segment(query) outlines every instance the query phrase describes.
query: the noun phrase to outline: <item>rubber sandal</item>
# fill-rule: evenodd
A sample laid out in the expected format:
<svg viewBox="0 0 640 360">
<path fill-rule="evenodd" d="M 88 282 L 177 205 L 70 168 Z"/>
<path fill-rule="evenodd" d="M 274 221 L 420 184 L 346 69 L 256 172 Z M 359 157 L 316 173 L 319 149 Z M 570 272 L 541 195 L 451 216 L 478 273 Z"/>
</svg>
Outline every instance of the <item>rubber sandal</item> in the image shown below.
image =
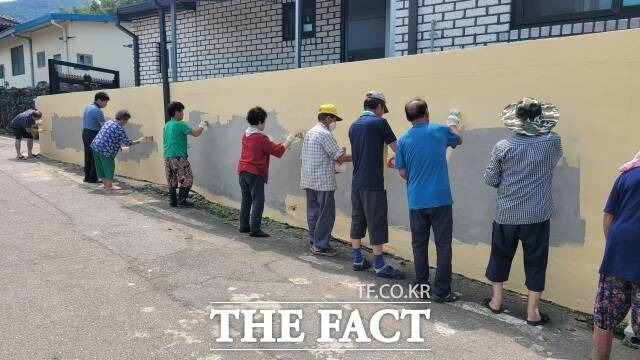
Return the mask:
<svg viewBox="0 0 640 360">
<path fill-rule="evenodd" d="M 549 316 L 541 312 L 539 313 L 540 317 L 540 320 L 534 321 L 526 320 L 527 324 L 531 326 L 540 326 L 548 323 L 550 320 Z"/>
<path fill-rule="evenodd" d="M 384 278 L 399 280 L 401 280 L 405 278 L 404 274 L 403 274 L 399 271 L 391 266 L 387 264 L 385 264 L 385 266 L 379 269 L 375 269 L 375 272 L 376 276 Z"/>
<path fill-rule="evenodd" d="M 28 160 L 27 159 L 25 156 L 21 155 L 19 156 L 15 159 L 20 161 L 24 160 Z"/>
<path fill-rule="evenodd" d="M 353 270 L 356 271 L 363 271 L 368 269 L 371 267 L 371 263 L 367 260 L 363 258 L 363 261 L 359 263 L 353 263 Z"/>
<path fill-rule="evenodd" d="M 451 303 L 460 300 L 459 296 L 452 292 L 451 292 L 445 297 L 440 297 L 436 295 L 433 296 L 433 300 L 437 303 Z"/>
<path fill-rule="evenodd" d="M 37 159 L 41 157 L 41 155 L 39 154 L 32 154 L 32 155 L 28 157 L 31 158 Z"/>
<path fill-rule="evenodd" d="M 492 313 L 496 314 L 500 314 L 502 313 L 504 309 L 502 307 L 498 310 L 493 309 L 490 305 L 491 299 L 492 298 L 487 298 L 483 300 L 483 303 L 484 307 L 491 311 Z"/>
</svg>

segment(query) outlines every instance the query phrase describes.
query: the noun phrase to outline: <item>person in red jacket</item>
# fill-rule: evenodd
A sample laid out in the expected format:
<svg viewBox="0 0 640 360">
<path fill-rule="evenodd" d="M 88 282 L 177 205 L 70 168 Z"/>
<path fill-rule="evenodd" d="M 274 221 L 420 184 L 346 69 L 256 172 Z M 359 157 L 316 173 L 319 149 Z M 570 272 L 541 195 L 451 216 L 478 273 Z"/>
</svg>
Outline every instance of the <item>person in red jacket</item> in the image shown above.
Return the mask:
<svg viewBox="0 0 640 360">
<path fill-rule="evenodd" d="M 242 196 L 239 232 L 248 233 L 252 237 L 270 237 L 267 233 L 261 230 L 261 222 L 265 199 L 264 186 L 268 181 L 269 163 L 271 155 L 281 158 L 286 150 L 297 137 L 289 133 L 284 143 L 275 143 L 263 132 L 266 125 L 267 112 L 262 108 L 257 106 L 248 111 L 247 118 L 249 125 L 242 137 L 242 148 L 237 170 Z"/>
</svg>

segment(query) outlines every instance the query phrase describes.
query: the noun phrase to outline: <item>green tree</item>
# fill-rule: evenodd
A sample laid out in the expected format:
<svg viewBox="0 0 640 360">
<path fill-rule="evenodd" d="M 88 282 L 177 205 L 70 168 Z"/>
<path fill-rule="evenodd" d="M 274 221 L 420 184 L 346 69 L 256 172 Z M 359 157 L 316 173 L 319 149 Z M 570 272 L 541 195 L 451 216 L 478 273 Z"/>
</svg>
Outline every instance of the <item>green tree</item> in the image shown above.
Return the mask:
<svg viewBox="0 0 640 360">
<path fill-rule="evenodd" d="M 76 6 L 71 7 L 71 9 L 61 9 L 61 11 L 66 12 L 86 14 L 109 14 L 113 13 L 114 9 L 121 6 L 130 5 L 146 1 L 144 0 L 87 0 L 86 4 L 82 5 Z"/>
</svg>

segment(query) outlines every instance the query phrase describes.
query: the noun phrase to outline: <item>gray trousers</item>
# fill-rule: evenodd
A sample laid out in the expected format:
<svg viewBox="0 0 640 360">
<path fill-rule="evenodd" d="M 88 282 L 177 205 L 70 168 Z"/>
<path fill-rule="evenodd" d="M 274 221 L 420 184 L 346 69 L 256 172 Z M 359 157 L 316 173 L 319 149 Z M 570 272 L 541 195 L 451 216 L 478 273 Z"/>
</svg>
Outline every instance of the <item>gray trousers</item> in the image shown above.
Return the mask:
<svg viewBox="0 0 640 360">
<path fill-rule="evenodd" d="M 307 216 L 310 242 L 318 248 L 323 249 L 328 249 L 332 230 L 334 226 L 336 213 L 335 212 L 335 204 L 334 191 L 317 191 L 306 188 L 307 206 Z"/>
<path fill-rule="evenodd" d="M 247 172 L 241 172 L 239 175 L 239 183 L 241 188 L 242 198 L 240 216 L 240 230 L 250 230 L 250 232 L 259 232 L 261 229 L 261 223 L 265 199 L 264 184 L 265 186 L 264 180 L 261 176 L 251 174 Z"/>
</svg>

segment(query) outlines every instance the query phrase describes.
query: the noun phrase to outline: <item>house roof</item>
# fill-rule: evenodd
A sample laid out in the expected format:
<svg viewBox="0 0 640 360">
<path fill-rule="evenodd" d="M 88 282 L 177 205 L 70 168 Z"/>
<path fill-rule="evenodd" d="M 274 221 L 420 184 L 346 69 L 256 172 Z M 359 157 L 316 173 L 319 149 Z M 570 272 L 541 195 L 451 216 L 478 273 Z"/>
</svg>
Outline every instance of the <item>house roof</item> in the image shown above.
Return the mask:
<svg viewBox="0 0 640 360">
<path fill-rule="evenodd" d="M 158 7 L 156 3 L 162 6 L 163 9 L 167 11 L 170 10 L 171 0 L 154 0 L 117 8 L 114 13 L 116 17 L 122 21 L 129 21 L 135 19 L 153 16 L 157 15 Z M 197 0 L 177 0 L 176 5 L 176 11 L 195 10 Z M 223 0 L 212 0 L 215 2 L 219 2 Z"/>
<path fill-rule="evenodd" d="M 95 22 L 113 22 L 114 20 L 113 16 L 109 15 L 71 14 L 67 13 L 51 13 L 17 25 L 3 32 L 0 32 L 0 40 L 16 34 L 16 35 L 24 32 L 36 30 L 50 25 L 51 21 L 72 21 Z"/>
<path fill-rule="evenodd" d="M 18 21 L 10 17 L 2 15 L 0 15 L 0 26 L 9 27 L 18 24 Z"/>
</svg>

